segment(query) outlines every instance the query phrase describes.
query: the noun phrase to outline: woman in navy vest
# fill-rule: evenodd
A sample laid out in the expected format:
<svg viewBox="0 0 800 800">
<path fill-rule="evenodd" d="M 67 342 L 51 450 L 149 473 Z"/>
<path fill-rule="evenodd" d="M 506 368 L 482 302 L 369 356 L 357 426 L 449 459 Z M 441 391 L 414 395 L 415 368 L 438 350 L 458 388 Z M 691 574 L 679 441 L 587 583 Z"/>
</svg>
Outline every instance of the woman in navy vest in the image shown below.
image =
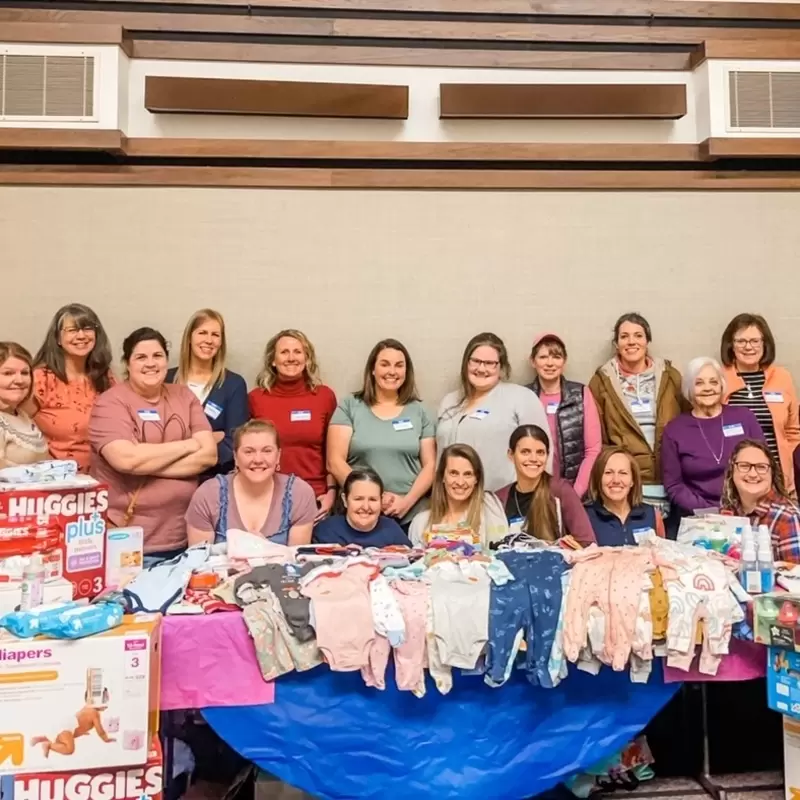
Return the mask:
<svg viewBox="0 0 800 800">
<path fill-rule="evenodd" d="M 249 420 L 249 409 L 246 383 L 240 375 L 225 368 L 226 340 L 224 319 L 220 313 L 211 309 L 202 309 L 194 313 L 186 326 L 182 337 L 178 367 L 170 369 L 167 374 L 167 383 L 185 384 L 198 398 L 211 425 L 218 450 L 218 460 L 216 466 L 199 477 L 201 481 L 216 474 L 225 474 L 234 468 L 233 431 Z"/>
<path fill-rule="evenodd" d="M 591 500 L 585 507 L 599 546 L 613 546 L 636 545 L 644 538 L 654 534 L 664 538 L 664 523 L 659 511 L 654 507 L 643 502 L 641 473 L 637 463 L 631 454 L 623 447 L 616 446 L 603 449 L 592 470 L 589 492 Z"/>
<path fill-rule="evenodd" d="M 567 359 L 567 351 L 564 341 L 554 333 L 543 333 L 534 340 L 530 357 L 530 362 L 537 376 L 528 387 L 538 395 L 546 411 L 551 438 L 554 445 L 553 474 L 566 480 L 571 484 L 579 497 L 584 497 L 589 487 L 591 470 L 602 448 L 602 435 L 599 415 L 595 401 L 587 386 L 577 382 L 566 380 L 563 375 Z"/>
</svg>

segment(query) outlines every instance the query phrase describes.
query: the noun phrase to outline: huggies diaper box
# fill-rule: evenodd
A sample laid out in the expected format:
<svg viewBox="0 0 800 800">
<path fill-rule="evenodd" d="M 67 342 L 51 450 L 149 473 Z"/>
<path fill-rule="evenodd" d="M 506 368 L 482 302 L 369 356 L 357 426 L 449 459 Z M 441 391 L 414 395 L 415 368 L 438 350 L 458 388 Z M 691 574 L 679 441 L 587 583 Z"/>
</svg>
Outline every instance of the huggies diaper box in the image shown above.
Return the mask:
<svg viewBox="0 0 800 800">
<path fill-rule="evenodd" d="M 39 773 L 0 777 L 0 800 L 143 800 L 161 800 L 163 784 L 163 763 L 160 743 L 157 736 L 152 736 L 147 761 L 145 765 L 66 772 Z"/>
<path fill-rule="evenodd" d="M 86 476 L 78 476 L 73 482 L 57 484 L 0 485 L 0 574 L 10 581 L 20 581 L 25 559 L 34 553 L 42 554 L 45 565 L 45 581 L 56 580 L 62 577 L 72 583 L 74 598 L 92 598 L 103 591 L 105 582 L 105 562 L 108 496 L 108 487 Z"/>
<path fill-rule="evenodd" d="M 19 639 L 6 632 L 0 633 L 0 775 L 13 774 L 64 772 L 146 764 L 150 739 L 158 730 L 160 671 L 160 615 L 137 615 L 126 617 L 120 626 L 108 632 L 77 640 L 60 640 L 44 638 Z"/>
</svg>

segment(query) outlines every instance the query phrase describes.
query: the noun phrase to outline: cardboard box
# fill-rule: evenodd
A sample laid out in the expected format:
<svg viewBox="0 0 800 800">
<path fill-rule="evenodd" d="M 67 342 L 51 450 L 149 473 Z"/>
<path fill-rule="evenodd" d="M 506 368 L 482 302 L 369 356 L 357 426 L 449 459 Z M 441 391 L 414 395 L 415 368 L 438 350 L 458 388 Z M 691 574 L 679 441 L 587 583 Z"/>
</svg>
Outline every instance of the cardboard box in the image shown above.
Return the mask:
<svg viewBox="0 0 800 800">
<path fill-rule="evenodd" d="M 754 636 L 756 642 L 764 645 L 787 648 L 800 651 L 800 596 L 783 592 L 773 592 L 755 597 L 753 606 Z"/>
<path fill-rule="evenodd" d="M 43 585 L 43 605 L 67 602 L 73 599 L 73 584 L 62 578 L 47 582 Z M 0 615 L 16 611 L 21 602 L 22 598 L 22 584 L 19 580 L 7 583 L 0 583 Z"/>
<path fill-rule="evenodd" d="M 767 682 L 767 695 L 768 707 L 784 715 L 800 718 L 800 654 L 782 648 L 772 647 L 768 649 Z"/>
<path fill-rule="evenodd" d="M 161 747 L 158 737 L 154 736 L 151 741 L 146 764 L 115 769 L 101 769 L 67 772 L 38 773 L 0 778 L 0 800 L 141 800 L 144 796 L 150 800 L 162 800 L 163 782 L 163 763 Z"/>
<path fill-rule="evenodd" d="M 53 486 L 32 484 L 27 486 L 0 487 L 0 563 L 5 558 L 57 551 L 61 553 L 62 575 L 74 585 L 74 599 L 94 597 L 103 591 L 105 583 L 105 546 L 107 522 L 108 488 L 84 476 L 74 483 Z"/>
<path fill-rule="evenodd" d="M 71 641 L 43 638 L 22 640 L 6 633 L 0 636 L 0 774 L 70 772 L 142 764 L 147 761 L 150 738 L 158 732 L 160 668 L 160 615 L 138 615 L 126 618 L 122 625 L 105 633 Z"/>
<path fill-rule="evenodd" d="M 785 800 L 798 800 L 800 796 L 800 721 L 784 716 L 783 720 L 784 748 L 784 766 Z"/>
<path fill-rule="evenodd" d="M 114 528 L 108 531 L 106 542 L 106 563 L 105 584 L 107 589 L 120 590 L 142 570 L 143 561 L 144 531 L 142 527 Z"/>
</svg>

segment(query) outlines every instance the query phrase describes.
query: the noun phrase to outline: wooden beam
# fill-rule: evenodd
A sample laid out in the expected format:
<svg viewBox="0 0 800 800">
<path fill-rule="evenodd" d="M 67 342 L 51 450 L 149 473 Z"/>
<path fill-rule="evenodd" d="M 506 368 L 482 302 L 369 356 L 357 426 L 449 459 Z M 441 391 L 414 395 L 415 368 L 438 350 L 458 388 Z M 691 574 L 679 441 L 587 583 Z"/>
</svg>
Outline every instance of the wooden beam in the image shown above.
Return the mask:
<svg viewBox="0 0 800 800">
<path fill-rule="evenodd" d="M 324 83 L 307 82 L 147 76 L 145 82 L 145 108 L 154 113 L 261 115 L 382 119 L 406 119 L 408 115 L 408 87 L 397 85 Z"/>
<path fill-rule="evenodd" d="M 571 118 L 676 119 L 685 116 L 687 110 L 685 84 L 491 84 L 441 84 L 440 89 L 440 119 L 490 118 L 495 119 L 521 118 L 526 119 Z"/>
<path fill-rule="evenodd" d="M 117 45 L 128 49 L 129 45 L 122 26 L 118 24 L 72 24 L 60 22 L 3 22 L 0 28 L 0 41 L 7 43 L 41 43 L 54 44 Z"/>
<path fill-rule="evenodd" d="M 763 138 L 735 137 L 714 137 L 705 140 L 700 147 L 701 156 L 706 160 L 734 159 L 745 158 L 751 159 L 766 158 L 800 158 L 800 138 L 785 137 Z"/>
<path fill-rule="evenodd" d="M 760 41 L 738 40 L 724 40 L 708 39 L 696 50 L 691 59 L 691 69 L 695 68 L 707 60 L 714 59 L 761 60 L 795 60 L 800 59 L 800 36 L 796 35 L 791 39 L 787 33 L 786 38 L 777 41 L 769 40 Z"/>
<path fill-rule="evenodd" d="M 628 143 L 576 144 L 544 143 L 396 142 L 289 140 L 130 138 L 125 142 L 125 154 L 130 157 L 191 158 L 201 159 L 224 158 L 335 160 L 446 161 L 514 161 L 525 162 L 548 161 L 592 162 L 690 162 L 699 160 L 698 146 L 691 144 L 632 144 Z"/>
<path fill-rule="evenodd" d="M 588 191 L 667 190 L 671 191 L 698 190 L 800 190 L 800 173 L 731 173 L 696 170 L 463 170 L 421 169 L 404 170 L 380 169 L 295 169 L 220 167 L 106 166 L 94 167 L 44 165 L 40 166 L 0 166 L 0 185 L 117 186 L 253 187 L 284 188 L 491 190 L 575 190 Z"/>
<path fill-rule="evenodd" d="M 61 151 L 99 151 L 122 154 L 125 148 L 125 138 L 121 130 L 84 130 L 66 129 L 0 128 L 0 150 L 38 150 Z"/>
</svg>

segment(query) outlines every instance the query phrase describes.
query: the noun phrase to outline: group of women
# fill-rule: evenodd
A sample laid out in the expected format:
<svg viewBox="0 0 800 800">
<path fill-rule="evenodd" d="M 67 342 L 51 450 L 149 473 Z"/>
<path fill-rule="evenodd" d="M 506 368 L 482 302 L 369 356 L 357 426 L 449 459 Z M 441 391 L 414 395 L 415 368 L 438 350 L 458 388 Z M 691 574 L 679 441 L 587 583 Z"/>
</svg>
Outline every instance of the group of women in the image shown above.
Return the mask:
<svg viewBox="0 0 800 800">
<path fill-rule="evenodd" d="M 721 363 L 712 358 L 694 358 L 683 376 L 668 361 L 650 355 L 651 328 L 641 314 L 625 314 L 614 324 L 612 357 L 597 369 L 588 386 L 566 378 L 567 346 L 559 335 L 547 332 L 535 338 L 529 359 L 535 379 L 527 387 L 513 383 L 504 342 L 492 332 L 476 335 L 464 349 L 458 389 L 444 398 L 434 419 L 419 398 L 411 355 L 401 341 L 382 339 L 369 352 L 360 389 L 339 401 L 321 380 L 314 347 L 300 330 L 283 330 L 269 340 L 255 387 L 248 393 L 244 378 L 226 368 L 227 344 L 223 317 L 209 308 L 196 312 L 185 328 L 175 369 L 168 369 L 170 354 L 164 335 L 152 328 L 137 328 L 123 342 L 124 380 L 114 377 L 109 340 L 96 314 L 86 306 L 71 303 L 57 311 L 35 357 L 19 344 L 0 341 L 0 468 L 64 457 L 109 486 L 109 520 L 115 526 L 142 525 L 148 562 L 170 557 L 192 543 L 223 540 L 229 528 L 243 529 L 281 543 L 422 544 L 441 527 L 468 531 L 486 547 L 521 534 L 552 542 L 568 534 L 579 543 L 633 544 L 647 531 L 674 534 L 681 517 L 709 507 L 744 516 L 771 529 L 777 558 L 800 563 L 800 512 L 795 504 L 795 449 L 800 441 L 797 398 L 789 372 L 775 363 L 775 341 L 766 320 L 755 314 L 738 314 L 721 335 Z"/>
</svg>

